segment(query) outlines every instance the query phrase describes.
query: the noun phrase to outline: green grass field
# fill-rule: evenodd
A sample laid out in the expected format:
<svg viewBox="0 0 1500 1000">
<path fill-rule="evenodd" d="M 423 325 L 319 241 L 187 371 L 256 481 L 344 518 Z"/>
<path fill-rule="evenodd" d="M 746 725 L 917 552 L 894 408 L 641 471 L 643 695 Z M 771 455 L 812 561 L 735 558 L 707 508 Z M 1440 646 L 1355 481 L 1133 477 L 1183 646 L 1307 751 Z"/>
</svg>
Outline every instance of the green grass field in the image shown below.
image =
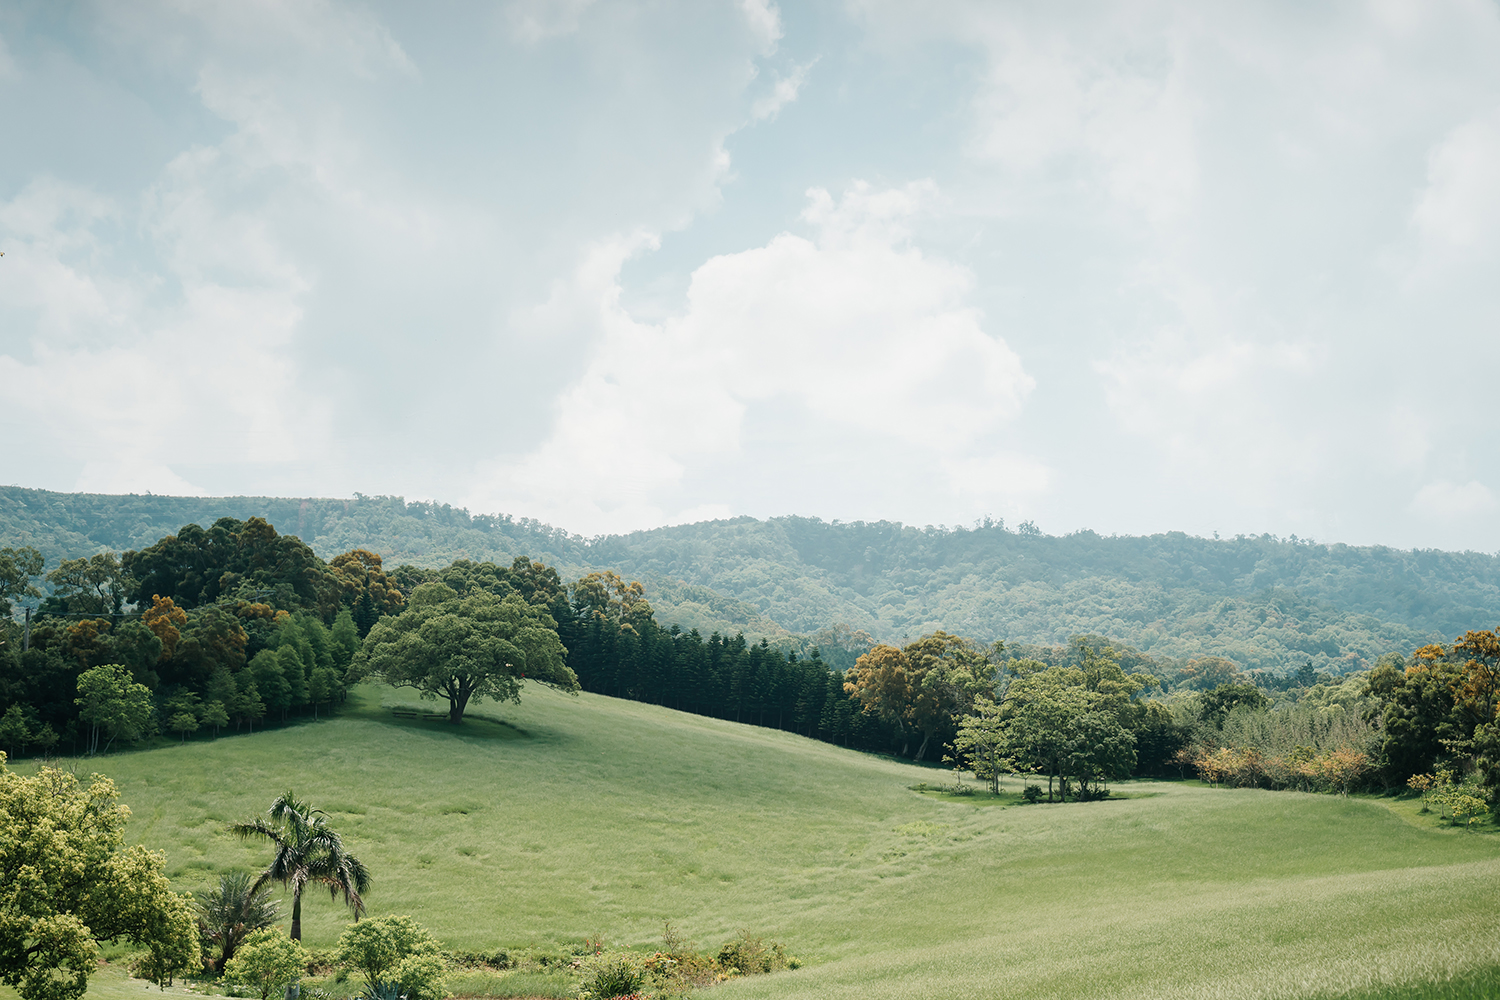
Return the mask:
<svg viewBox="0 0 1500 1000">
<path fill-rule="evenodd" d="M 350 846 L 375 872 L 371 913 L 411 913 L 453 948 L 568 947 L 591 935 L 624 946 L 650 946 L 668 918 L 682 934 L 709 949 L 744 927 L 782 942 L 806 967 L 713 988 L 721 998 L 1204 997 L 1478 997 L 1500 991 L 1500 836 L 1443 829 L 1379 800 L 1208 788 L 1195 783 L 1139 782 L 1116 786 L 1121 801 L 1045 806 L 996 805 L 909 789 L 948 775 L 783 734 L 595 696 L 569 697 L 530 687 L 522 706 L 480 706 L 505 722 L 472 719 L 457 731 L 440 722 L 395 719 L 380 707 L 415 699 L 368 687 L 335 720 L 78 762 L 114 777 L 133 814 L 129 837 L 168 852 L 168 869 L 182 890 L 204 887 L 223 869 L 259 867 L 267 852 L 229 837 L 225 825 L 262 810 L 285 789 L 328 810 Z M 313 946 L 331 945 L 347 918 L 324 894 L 304 901 L 305 939 Z M 100 980 L 98 995 L 135 988 Z"/>
</svg>

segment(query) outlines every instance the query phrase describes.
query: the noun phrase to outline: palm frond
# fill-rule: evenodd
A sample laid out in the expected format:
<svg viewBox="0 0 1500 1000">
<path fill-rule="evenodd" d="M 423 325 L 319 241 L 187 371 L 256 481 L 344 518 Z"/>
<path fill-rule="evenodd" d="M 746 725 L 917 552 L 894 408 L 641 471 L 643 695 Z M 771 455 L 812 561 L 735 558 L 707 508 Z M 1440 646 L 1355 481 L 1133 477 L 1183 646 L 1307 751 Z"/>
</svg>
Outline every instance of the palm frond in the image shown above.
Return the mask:
<svg viewBox="0 0 1500 1000">
<path fill-rule="evenodd" d="M 365 866 L 346 849 L 340 836 L 328 824 L 328 814 L 297 799 L 293 793 L 288 792 L 275 799 L 267 813 L 269 821 L 258 819 L 231 825 L 231 831 L 243 839 L 262 837 L 270 841 L 275 849 L 271 862 L 253 883 L 252 889 L 259 889 L 273 881 L 287 887 L 298 898 L 308 883 L 317 882 L 327 885 L 334 900 L 341 896 L 357 917 L 364 912 L 362 893 L 368 890 L 371 876 Z"/>
</svg>

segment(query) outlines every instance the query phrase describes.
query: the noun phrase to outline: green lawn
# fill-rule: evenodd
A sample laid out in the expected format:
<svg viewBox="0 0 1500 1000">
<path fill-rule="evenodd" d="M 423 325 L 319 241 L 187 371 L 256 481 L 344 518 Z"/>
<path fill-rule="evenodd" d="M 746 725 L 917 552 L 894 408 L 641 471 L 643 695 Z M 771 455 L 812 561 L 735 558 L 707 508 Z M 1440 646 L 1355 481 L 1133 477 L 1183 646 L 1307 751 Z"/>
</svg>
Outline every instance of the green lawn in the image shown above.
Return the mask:
<svg viewBox="0 0 1500 1000">
<path fill-rule="evenodd" d="M 413 700 L 382 689 L 364 689 L 336 720 L 103 758 L 79 767 L 109 773 L 134 811 L 130 837 L 168 852 L 168 870 L 183 889 L 201 888 L 224 869 L 257 867 L 266 853 L 223 832 L 288 788 L 330 812 L 349 845 L 374 871 L 371 912 L 411 913 L 453 948 L 568 947 L 591 935 L 628 947 L 653 944 L 665 919 L 707 949 L 745 928 L 781 940 L 807 967 L 714 988 L 718 997 L 918 998 L 995 997 L 1324 997 L 1367 994 L 1393 1000 L 1487 995 L 1500 965 L 1500 837 L 1442 829 L 1374 800 L 1208 788 L 1191 782 L 1132 783 L 1116 787 L 1127 799 L 1090 804 L 1003 806 L 908 788 L 946 775 L 778 733 L 590 695 L 573 698 L 531 687 L 521 706 L 481 706 L 506 722 L 472 720 L 456 731 L 440 722 L 394 720 L 380 705 Z M 325 894 L 304 902 L 305 938 L 315 947 L 332 944 L 347 917 Z"/>
</svg>

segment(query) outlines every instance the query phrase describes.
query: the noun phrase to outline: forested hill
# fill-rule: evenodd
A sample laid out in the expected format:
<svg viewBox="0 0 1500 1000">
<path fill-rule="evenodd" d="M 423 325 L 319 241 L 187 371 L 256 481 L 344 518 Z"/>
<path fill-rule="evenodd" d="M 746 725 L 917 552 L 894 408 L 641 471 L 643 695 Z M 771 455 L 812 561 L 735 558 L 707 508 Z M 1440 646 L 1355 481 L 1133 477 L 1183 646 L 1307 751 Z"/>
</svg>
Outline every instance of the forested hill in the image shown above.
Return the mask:
<svg viewBox="0 0 1500 1000">
<path fill-rule="evenodd" d="M 1159 657 L 1227 655 L 1247 667 L 1313 666 L 1343 673 L 1380 655 L 1500 622 L 1500 559 L 1493 555 L 1316 544 L 1267 536 L 1212 540 L 1171 533 L 1146 537 L 1106 537 L 1087 531 L 1056 537 L 992 524 L 969 529 L 915 528 L 888 522 L 841 524 L 806 518 L 734 519 L 588 539 L 530 520 L 471 514 L 442 505 L 360 496 L 351 499 L 199 498 L 66 494 L 0 487 L 0 546 L 35 545 L 54 567 L 58 558 L 144 546 L 188 523 L 263 515 L 281 531 L 298 534 L 325 558 L 358 546 L 374 549 L 391 564 L 444 565 L 457 558 L 504 560 L 523 554 L 557 565 L 566 577 L 603 567 L 645 581 L 660 621 L 692 627 L 739 627 L 754 635 L 811 634 L 838 622 L 890 640 L 943 628 L 978 639 L 1057 644 L 1080 632 L 1114 637 Z"/>
</svg>

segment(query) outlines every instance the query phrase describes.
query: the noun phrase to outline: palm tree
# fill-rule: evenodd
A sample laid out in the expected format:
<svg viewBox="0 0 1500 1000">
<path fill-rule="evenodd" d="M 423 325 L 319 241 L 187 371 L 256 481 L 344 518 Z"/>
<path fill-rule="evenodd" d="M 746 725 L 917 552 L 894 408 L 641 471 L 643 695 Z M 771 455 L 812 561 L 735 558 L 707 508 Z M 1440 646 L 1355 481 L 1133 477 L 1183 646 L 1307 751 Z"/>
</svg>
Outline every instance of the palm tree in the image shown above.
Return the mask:
<svg viewBox="0 0 1500 1000">
<path fill-rule="evenodd" d="M 271 882 L 278 882 L 292 891 L 293 900 L 290 935 L 293 940 L 301 939 L 301 897 L 304 888 L 313 881 L 328 887 L 333 900 L 341 895 L 358 920 L 364 909 L 362 893 L 368 890 L 371 877 L 364 865 L 345 849 L 339 836 L 327 824 L 327 816 L 323 811 L 310 808 L 289 792 L 275 799 L 268 811 L 269 822 L 259 819 L 232 825 L 230 831 L 245 839 L 263 837 L 271 841 L 276 851 L 272 861 L 256 880 L 252 888 L 257 889 Z"/>
<path fill-rule="evenodd" d="M 227 961 L 232 958 L 241 943 L 253 931 L 272 926 L 279 915 L 279 903 L 270 897 L 268 886 L 254 887 L 249 872 L 232 872 L 221 875 L 218 888 L 198 892 L 195 900 L 200 937 L 205 945 L 215 947 L 220 953 L 214 961 L 215 972 L 222 974 Z"/>
</svg>

